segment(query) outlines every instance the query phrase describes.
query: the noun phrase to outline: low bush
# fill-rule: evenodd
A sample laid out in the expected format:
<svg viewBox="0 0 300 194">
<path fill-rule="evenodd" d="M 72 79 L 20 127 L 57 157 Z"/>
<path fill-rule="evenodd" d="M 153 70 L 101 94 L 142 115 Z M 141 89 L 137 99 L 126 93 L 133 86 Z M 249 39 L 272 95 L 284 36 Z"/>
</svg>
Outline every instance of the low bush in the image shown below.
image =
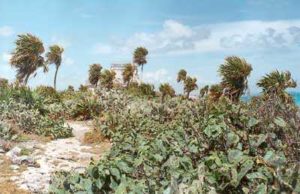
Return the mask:
<svg viewBox="0 0 300 194">
<path fill-rule="evenodd" d="M 272 112 L 264 100 L 258 98 L 256 102 L 242 103 L 233 103 L 226 98 L 221 98 L 218 102 L 210 103 L 205 99 L 194 101 L 183 100 L 178 98 L 167 101 L 162 105 L 153 101 L 137 100 L 132 97 L 113 93 L 101 96 L 105 114 L 99 119 L 97 124 L 103 135 L 111 138 L 113 146 L 109 154 L 98 162 L 92 162 L 84 174 L 59 172 L 52 182 L 51 192 L 57 193 L 61 192 L 68 193 L 82 192 L 87 193 L 214 193 L 300 193 L 299 166 L 297 162 L 299 157 L 299 111 L 293 104 L 284 104 L 279 101 L 271 106 L 276 106 L 276 112 Z"/>
</svg>

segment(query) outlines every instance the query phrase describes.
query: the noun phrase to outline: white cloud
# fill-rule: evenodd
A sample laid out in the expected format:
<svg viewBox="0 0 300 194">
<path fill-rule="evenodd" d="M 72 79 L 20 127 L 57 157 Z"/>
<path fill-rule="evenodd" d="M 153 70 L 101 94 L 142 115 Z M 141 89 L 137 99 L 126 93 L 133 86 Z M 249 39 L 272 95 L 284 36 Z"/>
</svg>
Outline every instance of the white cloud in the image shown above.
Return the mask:
<svg viewBox="0 0 300 194">
<path fill-rule="evenodd" d="M 12 55 L 6 52 L 5 52 L 3 53 L 2 54 L 2 58 L 5 63 L 8 63 L 10 60 L 11 56 Z"/>
<path fill-rule="evenodd" d="M 8 26 L 2 26 L 4 27 L 0 27 L 0 36 L 10 36 L 14 34 L 14 29 L 13 31 L 12 27 Z"/>
<path fill-rule="evenodd" d="M 172 77 L 171 77 L 166 69 L 158 69 L 158 70 L 151 72 L 147 72 L 143 73 L 143 75 L 142 76 L 144 81 L 152 83 L 160 83 L 167 82 L 172 80 Z"/>
<path fill-rule="evenodd" d="M 130 54 L 137 46 L 143 46 L 147 47 L 151 54 L 181 54 L 193 52 L 197 53 L 233 50 L 237 50 L 285 48 L 291 48 L 296 46 L 300 46 L 300 20 L 265 21 L 247 21 L 224 23 L 206 25 L 192 26 L 186 25 L 174 20 L 168 20 L 163 23 L 161 30 L 153 33 L 143 32 L 136 33 L 125 39 L 111 41 L 109 44 L 99 44 L 93 48 L 94 50 L 104 54 L 112 54 L 116 53 L 121 54 Z"/>
</svg>

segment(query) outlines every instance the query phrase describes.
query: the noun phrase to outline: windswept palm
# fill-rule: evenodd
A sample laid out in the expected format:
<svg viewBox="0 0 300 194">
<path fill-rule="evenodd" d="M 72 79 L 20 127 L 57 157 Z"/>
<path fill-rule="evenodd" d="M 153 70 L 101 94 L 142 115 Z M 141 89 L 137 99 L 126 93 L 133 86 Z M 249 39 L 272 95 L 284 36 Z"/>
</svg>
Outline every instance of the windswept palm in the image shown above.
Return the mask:
<svg viewBox="0 0 300 194">
<path fill-rule="evenodd" d="M 44 48 L 43 44 L 41 40 L 35 36 L 30 34 L 21 34 L 23 35 L 18 35 L 18 38 L 16 42 L 15 41 L 16 46 L 15 50 L 12 53 L 12 57 L 10 60 L 10 64 L 17 69 L 17 74 L 16 76 L 18 81 L 24 83 L 26 86 L 30 77 L 30 76 L 36 72 L 38 68 L 43 67 L 44 67 L 44 73 L 47 69 L 46 66 L 44 62 L 44 58 L 41 56 L 44 52 Z"/>
<path fill-rule="evenodd" d="M 167 83 L 163 83 L 165 84 L 161 84 L 159 88 L 159 90 L 161 94 L 161 101 L 163 104 L 166 96 L 171 96 L 171 97 L 175 96 L 175 91 L 171 85 Z"/>
<path fill-rule="evenodd" d="M 190 95 L 190 93 L 194 90 L 198 88 L 198 86 L 196 82 L 197 82 L 197 79 L 195 78 L 193 78 L 189 76 L 187 76 L 184 82 L 184 90 L 186 94 L 186 98 L 188 99 Z"/>
<path fill-rule="evenodd" d="M 100 64 L 93 64 L 90 66 L 89 73 L 89 80 L 90 84 L 97 87 L 97 85 L 99 81 L 101 73 L 102 67 Z"/>
<path fill-rule="evenodd" d="M 116 74 L 114 71 L 110 70 L 104 70 L 101 74 L 100 78 L 101 86 L 102 88 L 102 86 L 108 89 L 112 89 L 113 87 L 113 82 L 115 78 Z"/>
<path fill-rule="evenodd" d="M 288 102 L 286 101 L 291 101 L 291 97 L 285 90 L 289 88 L 295 88 L 297 85 L 296 81 L 293 80 L 289 71 L 285 72 L 274 71 L 264 76 L 257 84 L 257 85 L 263 89 L 263 91 L 266 95 L 270 95 L 274 94 L 280 97 L 283 101 Z"/>
<path fill-rule="evenodd" d="M 209 88 L 209 86 L 208 85 L 204 86 L 204 87 L 200 89 L 200 96 L 201 98 L 208 94 Z"/>
<path fill-rule="evenodd" d="M 54 88 L 56 89 L 57 76 L 60 65 L 61 67 L 62 58 L 62 54 L 64 51 L 65 50 L 61 47 L 57 45 L 54 45 L 49 47 L 49 52 L 46 53 L 47 61 L 48 64 L 55 64 L 56 68 L 54 79 Z"/>
<path fill-rule="evenodd" d="M 135 63 L 139 65 L 137 66 L 141 66 L 141 71 L 143 74 L 143 68 L 145 63 L 146 65 L 147 61 L 146 57 L 148 54 L 148 50 L 146 48 L 142 47 L 139 47 L 135 49 L 133 58 L 134 62 Z"/>
<path fill-rule="evenodd" d="M 126 85 L 126 87 L 128 87 L 130 83 L 131 82 L 134 75 L 135 69 L 135 67 L 131 64 L 126 64 L 124 68 L 124 69 L 123 73 L 122 71 L 123 81 Z"/>
<path fill-rule="evenodd" d="M 187 74 L 186 70 L 182 69 L 178 72 L 177 77 L 177 81 L 178 83 L 182 81 L 186 81 L 185 80 L 187 76 Z"/>
<path fill-rule="evenodd" d="M 252 68 L 250 64 L 245 61 L 247 60 L 234 56 L 230 56 L 225 59 L 225 63 L 220 66 L 219 71 L 222 77 L 222 81 L 221 84 L 224 89 L 225 95 L 229 97 L 230 99 L 234 101 L 238 101 L 248 87 L 248 83 L 247 79 L 250 74 L 252 70 Z"/>
</svg>

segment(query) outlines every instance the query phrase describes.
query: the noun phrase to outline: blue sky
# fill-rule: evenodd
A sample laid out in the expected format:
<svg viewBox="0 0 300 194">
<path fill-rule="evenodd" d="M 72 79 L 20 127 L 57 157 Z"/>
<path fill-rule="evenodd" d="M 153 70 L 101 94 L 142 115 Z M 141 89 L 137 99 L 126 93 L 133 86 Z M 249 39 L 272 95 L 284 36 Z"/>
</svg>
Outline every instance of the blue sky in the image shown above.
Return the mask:
<svg viewBox="0 0 300 194">
<path fill-rule="evenodd" d="M 64 59 L 58 77 L 58 88 L 63 89 L 70 85 L 77 86 L 87 81 L 89 64 L 98 63 L 108 69 L 111 63 L 120 62 L 131 62 L 133 49 L 139 46 L 146 46 L 149 51 L 148 64 L 145 65 L 143 76 L 144 81 L 157 85 L 162 82 L 170 82 L 179 92 L 182 87 L 175 82 L 177 72 L 182 68 L 186 69 L 190 75 L 197 77 L 199 87 L 219 82 L 218 69 L 219 65 L 223 63 L 225 57 L 231 55 L 237 55 L 245 58 L 254 67 L 249 82 L 252 94 L 260 91 L 254 86 L 261 76 L 275 69 L 291 71 L 294 78 L 300 81 L 300 14 L 299 10 L 300 1 L 296 0 L 191 0 L 116 0 L 112 1 L 106 0 L 25 0 L 0 0 L 0 77 L 4 77 L 14 80 L 15 72 L 8 64 L 10 54 L 14 48 L 14 42 L 18 34 L 30 32 L 42 39 L 46 48 L 52 44 L 59 44 L 65 48 Z M 36 77 L 31 79 L 29 85 L 34 86 L 42 84 L 52 86 L 54 70 L 53 65 L 47 75 L 40 72 Z M 299 86 L 293 91 L 300 91 Z"/>
</svg>

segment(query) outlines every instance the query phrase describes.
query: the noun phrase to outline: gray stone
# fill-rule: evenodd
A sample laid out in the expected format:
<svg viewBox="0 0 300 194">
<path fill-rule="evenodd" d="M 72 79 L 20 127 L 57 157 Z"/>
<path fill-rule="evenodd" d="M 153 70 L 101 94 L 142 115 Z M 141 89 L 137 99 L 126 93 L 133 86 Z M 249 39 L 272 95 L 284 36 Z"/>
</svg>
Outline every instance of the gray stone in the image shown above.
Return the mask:
<svg viewBox="0 0 300 194">
<path fill-rule="evenodd" d="M 12 165 L 9 167 L 13 170 L 18 170 L 20 167 L 17 165 Z"/>
</svg>

